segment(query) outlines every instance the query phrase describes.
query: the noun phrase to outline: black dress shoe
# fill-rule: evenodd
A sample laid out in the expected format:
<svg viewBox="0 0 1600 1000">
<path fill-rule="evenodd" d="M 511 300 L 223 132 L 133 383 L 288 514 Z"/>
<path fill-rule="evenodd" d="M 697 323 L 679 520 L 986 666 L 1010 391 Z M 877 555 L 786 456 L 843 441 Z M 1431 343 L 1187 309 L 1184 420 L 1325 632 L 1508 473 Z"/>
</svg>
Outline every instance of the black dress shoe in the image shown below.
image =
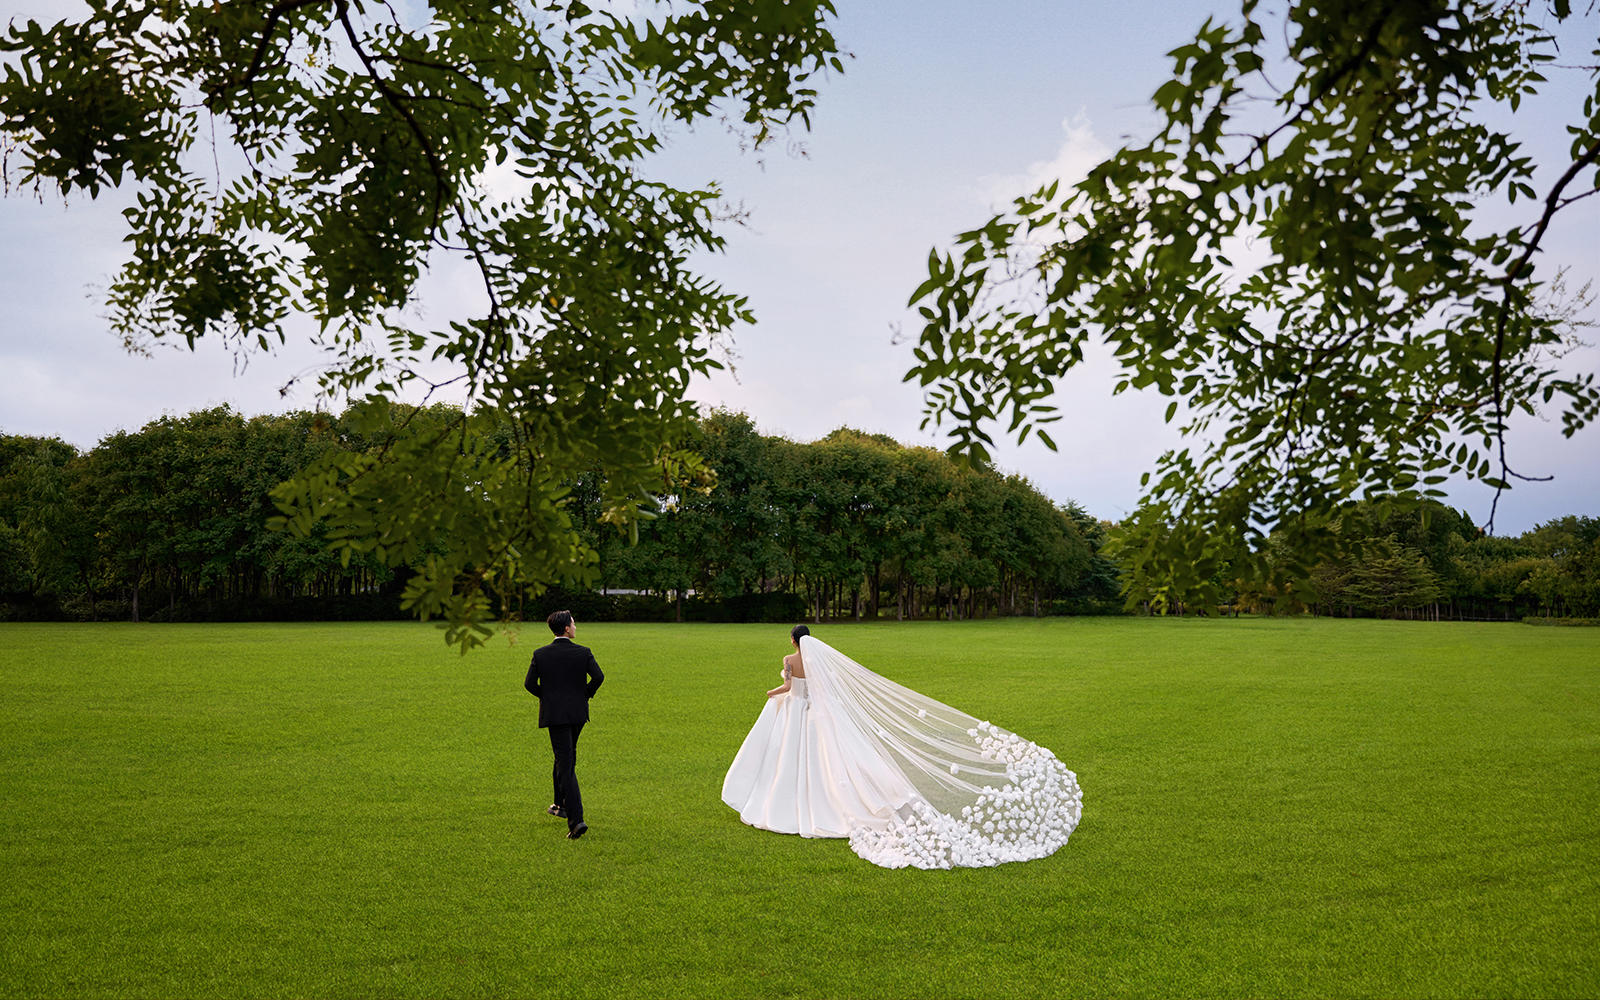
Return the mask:
<svg viewBox="0 0 1600 1000">
<path fill-rule="evenodd" d="M 567 838 L 574 840 L 581 838 L 588 830 L 588 825 L 582 821 L 578 821 L 569 831 Z"/>
<path fill-rule="evenodd" d="M 546 810 L 549 815 L 561 818 L 566 818 L 567 814 L 564 808 L 556 804 L 552 804 Z"/>
</svg>

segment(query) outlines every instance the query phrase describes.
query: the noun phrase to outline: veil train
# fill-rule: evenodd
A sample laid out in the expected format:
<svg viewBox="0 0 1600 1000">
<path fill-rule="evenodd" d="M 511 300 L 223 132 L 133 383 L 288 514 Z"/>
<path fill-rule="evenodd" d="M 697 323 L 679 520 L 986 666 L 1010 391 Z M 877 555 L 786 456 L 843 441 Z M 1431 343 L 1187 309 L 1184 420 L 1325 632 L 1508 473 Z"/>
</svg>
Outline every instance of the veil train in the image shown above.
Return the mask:
<svg viewBox="0 0 1600 1000">
<path fill-rule="evenodd" d="M 722 797 L 750 824 L 810 836 L 847 836 L 854 852 L 882 867 L 980 867 L 1047 857 L 1065 844 L 1082 816 L 1082 793 L 1075 776 L 1051 751 L 881 676 L 808 634 L 798 640 L 806 682 L 798 686 L 798 705 L 786 723 L 776 720 L 788 707 L 768 705 L 730 768 Z M 782 802 L 782 814 L 800 819 L 769 822 L 774 802 L 793 798 L 797 803 Z"/>
</svg>

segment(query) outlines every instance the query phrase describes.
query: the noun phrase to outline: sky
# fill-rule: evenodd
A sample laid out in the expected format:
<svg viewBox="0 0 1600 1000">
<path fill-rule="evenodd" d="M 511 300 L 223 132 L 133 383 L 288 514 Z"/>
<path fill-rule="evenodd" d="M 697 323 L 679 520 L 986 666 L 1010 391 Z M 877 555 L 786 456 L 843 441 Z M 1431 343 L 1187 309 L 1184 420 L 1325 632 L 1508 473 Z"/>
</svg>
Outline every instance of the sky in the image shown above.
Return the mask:
<svg viewBox="0 0 1600 1000">
<path fill-rule="evenodd" d="M 700 403 L 747 412 L 762 432 L 806 442 L 845 425 L 912 444 L 947 445 L 937 429 L 923 429 L 920 389 L 904 382 L 918 328 L 906 298 L 925 276 L 928 252 L 984 220 L 1007 200 L 1055 174 L 1079 175 L 1118 145 L 1154 132 L 1149 96 L 1171 72 L 1166 52 L 1190 39 L 1206 16 L 1236 13 L 1237 3 L 1190 0 L 1123 0 L 1116 4 L 1029 0 L 990 5 L 950 0 L 844 2 L 834 31 L 850 56 L 844 70 L 821 79 L 812 130 L 754 156 L 714 124 L 676 137 L 658 167 L 669 179 L 694 184 L 715 180 L 748 217 L 729 231 L 725 253 L 698 261 L 703 271 L 750 300 L 758 323 L 735 331 L 730 371 L 695 380 L 691 394 Z M 157 345 L 149 356 L 128 355 L 104 322 L 103 291 L 122 260 L 122 200 L 39 200 L 13 193 L 0 206 L 0 433 L 57 436 L 87 450 L 107 434 L 224 403 L 247 415 L 319 406 L 310 376 L 320 360 L 309 344 L 293 342 L 271 354 L 234 357 L 219 343 Z M 1181 438 L 1162 418 L 1168 400 L 1153 393 L 1112 395 L 1114 368 L 1094 355 L 1061 385 L 1058 451 L 1002 443 L 995 460 L 1059 502 L 1075 501 L 1097 517 L 1117 521 L 1137 503 L 1140 475 Z M 1556 480 L 1519 485 L 1499 502 L 1496 533 L 1515 534 L 1562 514 L 1600 515 L 1600 428 L 1565 440 L 1554 417 L 1519 419 L 1510 442 L 1513 468 Z M 1547 263 L 1571 264 L 1577 285 L 1600 276 L 1600 198 L 1576 206 L 1547 240 Z M 1566 155 L 1558 118 L 1581 105 L 1580 74 L 1566 74 L 1546 99 L 1520 111 L 1514 129 L 1548 137 L 1544 159 Z M 68 0 L 0 0 L 0 15 L 55 20 L 74 7 Z M 1449 501 L 1483 523 L 1493 492 L 1479 484 L 1451 483 Z M 1564 359 L 1574 371 L 1600 371 L 1600 348 L 1589 347 Z M 425 294 L 454 295 L 451 275 L 442 271 Z"/>
</svg>

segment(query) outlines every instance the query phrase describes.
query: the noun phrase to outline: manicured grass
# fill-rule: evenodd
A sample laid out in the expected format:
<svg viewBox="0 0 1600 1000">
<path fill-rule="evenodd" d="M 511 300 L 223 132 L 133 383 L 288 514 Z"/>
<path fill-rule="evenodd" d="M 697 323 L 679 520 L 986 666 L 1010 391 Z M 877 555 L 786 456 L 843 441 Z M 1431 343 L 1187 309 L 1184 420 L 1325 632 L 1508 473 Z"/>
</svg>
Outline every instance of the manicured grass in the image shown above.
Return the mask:
<svg viewBox="0 0 1600 1000">
<path fill-rule="evenodd" d="M 0 996 L 1034 997 L 1048 995 L 1593 996 L 1600 986 L 1600 629 L 1341 621 L 1091 619 L 820 627 L 819 635 L 868 666 L 1050 747 L 1080 775 L 1085 819 L 1067 847 L 1045 861 L 947 873 L 875 869 L 838 841 L 810 841 L 747 829 L 719 800 L 721 778 L 788 649 L 783 626 L 579 625 L 608 675 L 578 753 L 592 833 L 574 844 L 548 816 L 550 752 L 520 681 L 543 626 L 461 660 L 424 625 L 0 626 Z"/>
</svg>

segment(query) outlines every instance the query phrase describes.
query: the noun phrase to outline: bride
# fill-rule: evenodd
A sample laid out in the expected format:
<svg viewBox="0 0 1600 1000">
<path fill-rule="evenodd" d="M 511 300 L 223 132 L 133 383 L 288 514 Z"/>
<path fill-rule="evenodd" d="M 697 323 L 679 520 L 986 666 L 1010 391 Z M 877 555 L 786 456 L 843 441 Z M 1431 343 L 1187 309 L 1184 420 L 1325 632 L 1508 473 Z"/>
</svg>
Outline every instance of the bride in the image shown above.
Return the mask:
<svg viewBox="0 0 1600 1000">
<path fill-rule="evenodd" d="M 930 868 L 979 867 L 1046 857 L 1066 843 L 1081 815 L 1082 795 L 1074 775 L 1050 751 L 879 676 L 815 638 L 803 624 L 790 633 L 795 652 L 783 658 L 782 685 L 769 691 L 767 702 L 731 764 L 722 789 L 722 799 L 750 826 L 808 837 L 847 837 L 856 854 L 880 866 Z"/>
</svg>

